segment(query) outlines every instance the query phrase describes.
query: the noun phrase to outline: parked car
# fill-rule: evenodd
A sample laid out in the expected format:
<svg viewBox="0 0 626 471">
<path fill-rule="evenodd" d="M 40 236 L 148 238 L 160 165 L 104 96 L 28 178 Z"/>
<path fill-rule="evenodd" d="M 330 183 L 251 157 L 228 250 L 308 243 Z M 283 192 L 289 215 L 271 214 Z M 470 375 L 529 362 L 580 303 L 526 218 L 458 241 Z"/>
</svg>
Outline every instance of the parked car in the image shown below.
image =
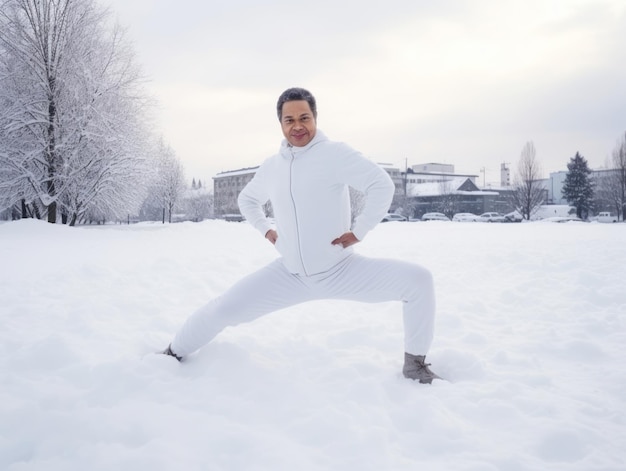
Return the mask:
<svg viewBox="0 0 626 471">
<path fill-rule="evenodd" d="M 555 217 L 550 217 L 539 220 L 540 222 L 559 223 L 580 222 L 586 222 L 581 219 L 575 216 L 553 216 Z"/>
<path fill-rule="evenodd" d="M 403 221 L 407 221 L 407 217 L 397 214 L 393 213 L 389 213 L 380 221 L 382 222 Z"/>
<path fill-rule="evenodd" d="M 521 222 L 523 219 L 522 215 L 517 211 L 514 211 L 505 215 L 504 214 L 505 221 L 503 222 Z"/>
<path fill-rule="evenodd" d="M 479 220 L 479 216 L 472 213 L 457 213 L 453 216 L 452 221 L 459 222 L 475 222 Z"/>
<path fill-rule="evenodd" d="M 229 214 L 225 214 L 221 216 L 225 221 L 234 222 L 241 222 L 245 220 L 245 218 L 240 214 L 236 213 L 233 213 Z"/>
<path fill-rule="evenodd" d="M 421 219 L 423 220 L 421 221 L 430 221 L 434 220 L 445 221 L 450 221 L 450 220 L 445 214 L 437 212 L 431 212 L 423 215 Z"/>
<path fill-rule="evenodd" d="M 506 218 L 502 215 L 496 212 L 487 212 L 480 215 L 479 220 L 483 222 L 504 222 Z"/>
<path fill-rule="evenodd" d="M 617 216 L 611 214 L 613 213 L 609 212 L 600 212 L 596 220 L 599 222 L 604 223 L 616 223 L 618 220 Z"/>
</svg>

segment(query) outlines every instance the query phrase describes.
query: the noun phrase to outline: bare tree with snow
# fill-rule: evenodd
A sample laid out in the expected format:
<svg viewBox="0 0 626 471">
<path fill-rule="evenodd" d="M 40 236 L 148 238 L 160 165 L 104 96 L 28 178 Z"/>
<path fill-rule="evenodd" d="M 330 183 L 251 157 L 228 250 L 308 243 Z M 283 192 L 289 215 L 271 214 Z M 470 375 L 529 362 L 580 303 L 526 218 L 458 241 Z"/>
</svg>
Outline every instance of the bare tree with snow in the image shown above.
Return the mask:
<svg viewBox="0 0 626 471">
<path fill-rule="evenodd" d="M 612 154 L 612 169 L 608 183 L 608 192 L 610 201 L 615 209 L 619 217 L 620 215 L 622 221 L 626 220 L 626 131 L 619 140 Z"/>
<path fill-rule="evenodd" d="M 614 172 L 612 185 L 613 189 L 614 202 L 618 213 L 621 212 L 621 217 L 622 221 L 626 220 L 626 131 L 618 141 L 618 143 L 613 152 L 613 164 Z"/>
<path fill-rule="evenodd" d="M 618 141 L 610 159 L 607 159 L 606 165 L 606 169 L 594 172 L 593 177 L 595 191 L 594 198 L 594 209 L 597 211 L 603 211 L 610 210 L 615 212 L 619 219 L 623 220 L 626 215 L 626 132 Z"/>
<path fill-rule="evenodd" d="M 351 224 L 353 224 L 355 220 L 363 210 L 365 203 L 365 194 L 362 192 L 353 188 L 354 187 L 349 187 L 349 192 L 351 215 Z"/>
<path fill-rule="evenodd" d="M 453 181 L 443 178 L 445 179 L 439 182 L 439 197 L 437 203 L 437 210 L 443 213 L 451 219 L 458 210 L 458 201 L 455 192 L 456 189 L 453 185 Z"/>
<path fill-rule="evenodd" d="M 144 211 L 149 218 L 154 218 L 156 209 L 161 213 L 162 222 L 165 223 L 166 219 L 171 223 L 173 213 L 177 203 L 182 199 L 186 187 L 183 167 L 172 148 L 161 139 L 157 143 L 154 152 L 153 159 L 155 164 L 153 170 L 152 181 L 147 200 L 144 206 Z"/>
<path fill-rule="evenodd" d="M 531 216 L 543 202 L 545 198 L 545 189 L 541 183 L 541 168 L 539 163 L 536 158 L 536 152 L 535 147 L 532 141 L 528 141 L 523 147 L 518 165 L 513 187 L 512 199 L 516 208 L 527 221 Z"/>
<path fill-rule="evenodd" d="M 96 212 L 109 217 L 120 216 L 136 209 L 142 197 L 147 135 L 141 122 L 145 118 L 148 101 L 141 88 L 141 78 L 134 64 L 134 57 L 120 29 L 109 27 L 108 14 L 91 0 L 3 0 L 0 5 L 0 91 L 0 127 L 2 131 L 0 146 L 0 202 L 4 207 L 19 204 L 37 217 L 45 217 L 54 224 L 60 212 L 65 222 L 74 223 L 86 214 Z"/>
<path fill-rule="evenodd" d="M 184 208 L 187 218 L 195 222 L 198 222 L 212 216 L 213 212 L 213 194 L 209 189 L 198 186 L 194 188 L 192 184 L 192 188 L 187 190 L 183 198 L 183 202 Z"/>
</svg>

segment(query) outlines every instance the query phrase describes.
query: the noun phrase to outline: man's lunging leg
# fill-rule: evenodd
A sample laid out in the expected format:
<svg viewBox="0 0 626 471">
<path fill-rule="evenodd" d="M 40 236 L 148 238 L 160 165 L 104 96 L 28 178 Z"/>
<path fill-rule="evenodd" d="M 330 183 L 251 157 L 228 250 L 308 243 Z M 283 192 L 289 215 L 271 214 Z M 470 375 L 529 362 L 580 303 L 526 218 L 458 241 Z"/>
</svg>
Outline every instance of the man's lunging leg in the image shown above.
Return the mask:
<svg viewBox="0 0 626 471">
<path fill-rule="evenodd" d="M 433 339 L 435 312 L 435 298 L 433 278 L 430 271 L 416 264 L 396 260 L 368 258 L 354 254 L 338 269 L 336 277 L 329 276 L 324 279 L 324 290 L 332 297 L 367 302 L 401 301 L 403 314 L 405 358 L 403 373 L 405 377 L 418 380 L 423 383 L 430 383 L 434 379 L 439 377 L 432 372 L 425 360 Z"/>
<path fill-rule="evenodd" d="M 214 299 L 191 315 L 177 333 L 170 347 L 170 352 L 163 352 L 181 358 L 187 356 L 208 343 L 225 328 L 245 322 L 249 322 L 269 313 L 310 299 L 309 289 L 300 279 L 297 275 L 290 274 L 284 267 L 281 261 L 277 260 L 256 272 L 249 275 L 238 282 L 220 296 Z"/>
</svg>

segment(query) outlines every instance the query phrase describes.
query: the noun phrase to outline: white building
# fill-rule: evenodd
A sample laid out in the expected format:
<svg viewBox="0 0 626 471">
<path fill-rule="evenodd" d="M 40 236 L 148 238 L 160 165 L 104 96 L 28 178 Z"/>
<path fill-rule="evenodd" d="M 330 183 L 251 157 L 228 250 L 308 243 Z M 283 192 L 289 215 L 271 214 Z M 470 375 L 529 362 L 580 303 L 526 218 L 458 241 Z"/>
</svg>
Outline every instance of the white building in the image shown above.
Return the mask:
<svg viewBox="0 0 626 471">
<path fill-rule="evenodd" d="M 256 173 L 258 166 L 254 167 L 222 172 L 213 177 L 214 185 L 214 215 L 219 217 L 225 214 L 234 214 L 239 213 L 237 201 L 239 194 Z"/>
</svg>

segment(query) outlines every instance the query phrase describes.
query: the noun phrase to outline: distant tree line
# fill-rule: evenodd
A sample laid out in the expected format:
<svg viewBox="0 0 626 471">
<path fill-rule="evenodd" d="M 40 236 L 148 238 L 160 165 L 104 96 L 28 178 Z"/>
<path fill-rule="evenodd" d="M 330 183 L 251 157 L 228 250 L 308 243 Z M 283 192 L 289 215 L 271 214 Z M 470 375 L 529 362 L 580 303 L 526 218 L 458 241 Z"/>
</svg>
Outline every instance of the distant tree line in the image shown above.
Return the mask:
<svg viewBox="0 0 626 471">
<path fill-rule="evenodd" d="M 614 212 L 623 221 L 626 214 L 626 132 L 618 141 L 610 160 L 606 166 L 606 170 L 593 172 L 589 169 L 587 160 L 578 152 L 572 157 L 567 165 L 568 170 L 562 191 L 562 195 L 576 210 L 577 218 L 586 219 L 591 212 L 608 211 Z M 537 160 L 535 148 L 533 142 L 527 142 L 523 148 L 518 164 L 517 172 L 514 182 L 514 190 L 512 194 L 512 202 L 523 218 L 529 219 L 545 201 L 546 190 L 542 182 L 540 165 Z"/>
</svg>

